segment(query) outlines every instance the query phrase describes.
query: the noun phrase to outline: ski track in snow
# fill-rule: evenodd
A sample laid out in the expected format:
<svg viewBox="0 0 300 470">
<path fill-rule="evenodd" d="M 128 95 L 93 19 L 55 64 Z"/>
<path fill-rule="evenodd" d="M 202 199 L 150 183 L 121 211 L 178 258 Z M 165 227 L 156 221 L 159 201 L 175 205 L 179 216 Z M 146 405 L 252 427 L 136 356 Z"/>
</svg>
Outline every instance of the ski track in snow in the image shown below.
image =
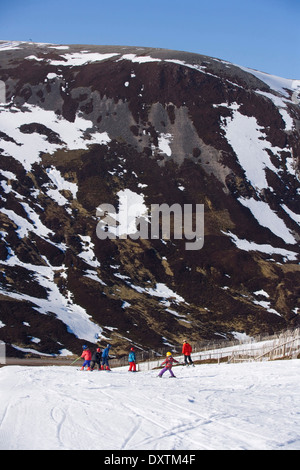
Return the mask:
<svg viewBox="0 0 300 470">
<path fill-rule="evenodd" d="M 300 448 L 300 403 L 299 382 L 300 360 L 258 363 L 207 365 L 174 368 L 177 378 L 169 380 L 168 371 L 161 379 L 157 378 L 157 370 L 134 373 L 128 373 L 126 368 L 116 368 L 109 372 L 104 371 L 82 372 L 75 367 L 58 366 L 46 367 L 8 366 L 0 369 L 0 449 L 17 450 L 41 449 L 60 450 L 120 450 L 124 451 L 143 450 L 255 450 L 295 450 Z"/>
</svg>

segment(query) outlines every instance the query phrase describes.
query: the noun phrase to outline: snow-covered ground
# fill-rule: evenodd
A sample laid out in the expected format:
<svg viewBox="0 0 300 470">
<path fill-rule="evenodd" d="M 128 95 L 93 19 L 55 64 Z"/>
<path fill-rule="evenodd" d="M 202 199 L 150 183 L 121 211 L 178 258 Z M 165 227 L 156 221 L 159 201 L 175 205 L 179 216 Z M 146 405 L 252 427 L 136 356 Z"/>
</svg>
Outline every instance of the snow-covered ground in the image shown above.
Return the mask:
<svg viewBox="0 0 300 470">
<path fill-rule="evenodd" d="M 161 378 L 157 378 L 157 370 L 129 373 L 126 368 L 116 368 L 109 372 L 104 371 L 82 372 L 76 367 L 58 366 L 43 367 L 7 366 L 0 369 L 0 449 L 32 449 L 75 450 L 88 449 L 125 451 L 125 456 L 136 450 L 158 451 L 165 450 L 173 451 L 210 450 L 291 450 L 300 449 L 300 393 L 299 388 L 300 360 L 255 363 L 198 365 L 194 367 L 174 367 L 176 379 L 169 380 L 168 372 Z"/>
</svg>

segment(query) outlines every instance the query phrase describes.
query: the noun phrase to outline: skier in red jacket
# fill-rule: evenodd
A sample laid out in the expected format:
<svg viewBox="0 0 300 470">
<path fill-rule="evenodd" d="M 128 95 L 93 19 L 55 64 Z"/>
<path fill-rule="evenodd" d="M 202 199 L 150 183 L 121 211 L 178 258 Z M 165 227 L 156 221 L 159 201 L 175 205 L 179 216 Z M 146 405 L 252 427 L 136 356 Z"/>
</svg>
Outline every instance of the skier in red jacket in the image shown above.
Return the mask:
<svg viewBox="0 0 300 470">
<path fill-rule="evenodd" d="M 183 356 L 184 354 L 184 359 L 185 365 L 189 366 L 189 363 L 193 365 L 194 366 L 193 362 L 191 358 L 192 347 L 191 346 L 187 341 L 184 341 L 183 343 L 182 352 Z"/>
<path fill-rule="evenodd" d="M 92 357 L 91 351 L 89 349 L 85 344 L 82 348 L 83 348 L 83 352 L 81 356 L 84 360 L 84 362 L 82 366 L 81 370 L 85 370 L 85 365 L 87 368 L 86 370 L 90 370 L 90 364 Z"/>
</svg>

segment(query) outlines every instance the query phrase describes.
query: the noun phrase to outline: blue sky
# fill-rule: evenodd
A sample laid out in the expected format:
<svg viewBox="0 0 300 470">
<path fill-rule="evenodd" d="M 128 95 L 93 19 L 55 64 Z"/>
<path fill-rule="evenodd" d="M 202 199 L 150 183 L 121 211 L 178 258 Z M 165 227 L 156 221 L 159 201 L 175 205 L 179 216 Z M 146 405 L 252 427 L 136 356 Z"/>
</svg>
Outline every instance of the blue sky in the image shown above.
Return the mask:
<svg viewBox="0 0 300 470">
<path fill-rule="evenodd" d="M 62 44 L 95 44 L 128 45 L 165 48 L 199 53 L 223 59 L 244 66 L 287 78 L 300 79 L 300 44 L 299 35 L 300 13 L 300 0 L 146 0 L 50 0 L 1 0 L 0 25 L 0 39 L 55 43 Z"/>
</svg>

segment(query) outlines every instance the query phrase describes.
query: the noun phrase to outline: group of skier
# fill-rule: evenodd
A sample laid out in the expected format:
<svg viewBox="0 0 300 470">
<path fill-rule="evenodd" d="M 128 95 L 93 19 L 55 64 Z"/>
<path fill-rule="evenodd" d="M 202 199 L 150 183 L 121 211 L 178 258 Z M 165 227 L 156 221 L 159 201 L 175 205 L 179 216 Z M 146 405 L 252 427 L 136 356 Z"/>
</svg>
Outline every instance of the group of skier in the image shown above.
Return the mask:
<svg viewBox="0 0 300 470">
<path fill-rule="evenodd" d="M 83 351 L 81 357 L 84 361 L 82 365 L 81 370 L 93 371 L 97 365 L 97 370 L 106 370 L 110 371 L 109 360 L 110 359 L 109 354 L 111 346 L 109 343 L 106 348 L 101 351 L 99 346 L 93 354 L 86 344 L 82 347 Z M 136 357 L 134 348 L 132 347 L 130 351 L 128 359 L 129 365 L 129 371 L 136 372 Z"/>
<path fill-rule="evenodd" d="M 98 370 L 111 370 L 109 366 L 109 354 L 111 346 L 109 343 L 106 348 L 102 352 L 99 346 L 93 354 L 85 344 L 83 347 L 83 351 L 81 356 L 84 360 L 81 370 L 88 370 L 93 371 L 96 366 Z M 158 375 L 158 377 L 162 377 L 165 372 L 169 370 L 171 378 L 175 377 L 172 368 L 174 363 L 180 363 L 173 356 L 171 352 L 167 352 L 166 359 L 162 362 L 161 367 L 164 366 Z M 184 365 L 188 366 L 190 364 L 194 366 L 191 356 L 192 348 L 190 344 L 186 340 L 183 342 L 182 353 L 184 356 Z M 128 371 L 131 372 L 136 372 L 136 356 L 135 351 L 133 347 L 131 347 L 128 357 L 129 368 Z"/>
<path fill-rule="evenodd" d="M 109 343 L 106 348 L 102 352 L 99 346 L 93 354 L 86 344 L 82 347 L 83 351 L 81 356 L 84 360 L 81 370 L 89 370 L 93 371 L 96 365 L 99 370 L 110 370 L 109 363 L 109 353 L 111 346 Z"/>
</svg>

